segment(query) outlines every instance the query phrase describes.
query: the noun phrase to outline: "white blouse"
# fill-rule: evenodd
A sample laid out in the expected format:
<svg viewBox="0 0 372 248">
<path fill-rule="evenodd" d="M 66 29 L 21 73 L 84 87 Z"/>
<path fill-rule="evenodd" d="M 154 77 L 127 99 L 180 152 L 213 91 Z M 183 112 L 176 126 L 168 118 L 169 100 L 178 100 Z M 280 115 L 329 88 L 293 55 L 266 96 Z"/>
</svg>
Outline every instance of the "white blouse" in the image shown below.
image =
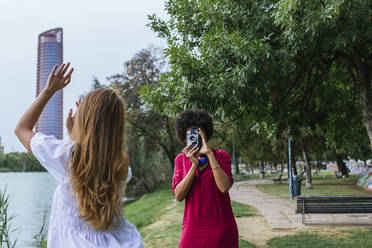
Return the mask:
<svg viewBox="0 0 372 248">
<path fill-rule="evenodd" d="M 132 248 L 143 248 L 141 236 L 135 227 L 123 217 L 121 217 L 119 227 L 115 229 L 111 228 L 105 232 L 95 231 L 91 227 L 86 225 L 85 221 L 79 218 L 79 211 L 76 206 L 76 201 L 71 191 L 68 186 L 69 178 L 65 167 L 69 163 L 71 151 L 75 143 L 70 140 L 57 140 L 54 136 L 45 134 L 38 132 L 32 138 L 30 144 L 32 153 L 52 176 L 58 180 L 59 184 L 54 194 L 50 219 L 48 233 L 48 247 L 55 248 L 103 248 L 107 247 L 114 248 L 121 248 L 125 247 Z"/>
</svg>

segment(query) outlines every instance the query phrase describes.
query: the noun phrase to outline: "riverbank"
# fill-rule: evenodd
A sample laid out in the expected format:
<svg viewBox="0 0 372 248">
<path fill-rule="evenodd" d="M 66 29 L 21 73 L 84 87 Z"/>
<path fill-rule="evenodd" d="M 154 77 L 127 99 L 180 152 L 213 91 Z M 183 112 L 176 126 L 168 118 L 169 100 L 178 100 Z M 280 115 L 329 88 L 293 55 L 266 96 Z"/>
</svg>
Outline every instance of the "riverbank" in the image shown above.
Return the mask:
<svg viewBox="0 0 372 248">
<path fill-rule="evenodd" d="M 13 172 L 10 168 L 4 167 L 0 167 L 0 173 L 4 173 Z"/>
</svg>

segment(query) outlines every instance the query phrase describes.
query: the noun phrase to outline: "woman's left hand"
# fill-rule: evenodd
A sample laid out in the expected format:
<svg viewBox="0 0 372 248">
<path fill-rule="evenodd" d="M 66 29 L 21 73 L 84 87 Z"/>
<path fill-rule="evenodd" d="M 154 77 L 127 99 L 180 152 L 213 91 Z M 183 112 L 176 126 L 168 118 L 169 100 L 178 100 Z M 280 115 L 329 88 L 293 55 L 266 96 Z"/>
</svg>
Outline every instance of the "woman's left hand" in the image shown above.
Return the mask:
<svg viewBox="0 0 372 248">
<path fill-rule="evenodd" d="M 199 128 L 199 131 L 196 133 L 199 134 L 201 136 L 202 140 L 202 142 L 200 150 L 197 152 L 201 154 L 205 154 L 207 155 L 211 150 L 208 146 L 206 136 L 203 130 Z"/>
<path fill-rule="evenodd" d="M 69 135 L 73 134 L 72 133 L 72 131 L 75 119 L 76 113 L 78 109 L 80 104 L 81 104 L 81 99 L 77 100 L 79 101 L 75 101 L 76 106 L 76 110 L 74 115 L 73 112 L 73 111 L 71 108 L 70 110 L 67 117 L 66 122 L 66 127 Z"/>
</svg>

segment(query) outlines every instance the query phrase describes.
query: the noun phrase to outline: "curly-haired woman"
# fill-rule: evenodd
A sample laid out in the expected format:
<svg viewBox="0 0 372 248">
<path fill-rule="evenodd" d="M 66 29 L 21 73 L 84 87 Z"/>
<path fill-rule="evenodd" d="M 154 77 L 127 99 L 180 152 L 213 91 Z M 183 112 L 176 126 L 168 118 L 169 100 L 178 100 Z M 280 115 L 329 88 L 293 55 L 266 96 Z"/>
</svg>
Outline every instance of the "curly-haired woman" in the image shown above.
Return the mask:
<svg viewBox="0 0 372 248">
<path fill-rule="evenodd" d="M 212 117 L 204 110 L 184 110 L 176 120 L 177 135 L 180 141 L 187 144 L 187 132 L 195 128 L 202 141 L 200 146 L 188 144 L 176 158 L 172 184 L 172 190 L 177 200 L 181 202 L 185 199 L 185 206 L 181 236 L 179 248 L 233 248 L 238 247 L 238 231 L 230 203 L 230 198 L 228 192 L 233 182 L 231 171 L 231 160 L 227 152 L 221 150 L 211 149 L 208 145 L 208 141 L 212 136 L 214 131 Z"/>
</svg>

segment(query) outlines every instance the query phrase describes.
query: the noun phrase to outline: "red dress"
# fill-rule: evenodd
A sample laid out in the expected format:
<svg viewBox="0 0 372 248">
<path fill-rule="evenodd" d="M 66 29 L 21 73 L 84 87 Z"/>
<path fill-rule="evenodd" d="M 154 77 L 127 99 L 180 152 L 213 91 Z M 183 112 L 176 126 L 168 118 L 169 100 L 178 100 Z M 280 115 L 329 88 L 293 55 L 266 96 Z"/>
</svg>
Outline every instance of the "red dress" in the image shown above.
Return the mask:
<svg viewBox="0 0 372 248">
<path fill-rule="evenodd" d="M 185 205 L 183 222 L 179 248 L 238 248 L 238 231 L 230 202 L 230 198 L 228 193 L 222 193 L 218 190 L 210 164 L 200 173 L 197 169 L 193 184 L 189 193 L 185 200 Z M 186 176 L 192 165 L 191 161 L 183 154 L 179 154 L 175 160 L 175 165 L 172 183 L 173 194 L 176 186 Z M 231 182 L 233 183 L 231 171 L 231 160 L 228 153 L 222 150 L 216 150 L 212 149 L 217 160 L 222 169 L 228 176 Z"/>
</svg>

